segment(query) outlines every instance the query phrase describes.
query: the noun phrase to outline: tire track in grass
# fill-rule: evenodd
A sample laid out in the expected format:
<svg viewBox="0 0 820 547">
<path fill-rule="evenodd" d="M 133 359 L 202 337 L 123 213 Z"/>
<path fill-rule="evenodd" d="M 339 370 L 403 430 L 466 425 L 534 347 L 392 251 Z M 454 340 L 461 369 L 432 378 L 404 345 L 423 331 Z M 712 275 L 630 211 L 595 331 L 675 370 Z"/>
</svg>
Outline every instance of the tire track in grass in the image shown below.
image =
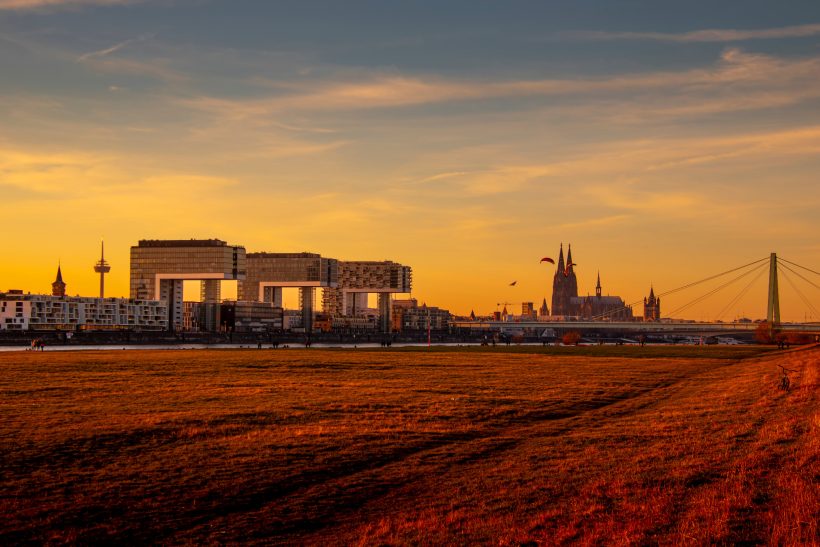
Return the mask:
<svg viewBox="0 0 820 547">
<path fill-rule="evenodd" d="M 276 519 L 277 525 L 267 530 L 274 538 L 320 531 L 395 490 L 415 483 L 422 477 L 440 476 L 449 472 L 454 465 L 464 465 L 502 455 L 519 447 L 533 437 L 553 437 L 566 435 L 577 429 L 589 429 L 590 424 L 600 420 L 596 413 L 607 410 L 607 419 L 627 416 L 648 408 L 667 398 L 657 396 L 657 392 L 673 390 L 717 369 L 734 366 L 742 361 L 704 361 L 697 372 L 685 371 L 672 380 L 666 379 L 647 387 L 637 388 L 619 395 L 581 402 L 571 409 L 553 410 L 535 409 L 500 418 L 475 431 L 456 435 L 452 434 L 408 447 L 400 447 L 374 458 L 353 462 L 341 462 L 330 468 L 304 473 L 290 479 L 288 484 L 269 484 L 245 499 L 233 499 L 199 515 L 192 515 L 186 530 L 177 529 L 170 537 L 187 538 L 190 532 L 196 537 L 212 519 L 213 513 L 217 512 L 227 521 L 231 515 L 273 510 L 279 501 L 287 497 L 295 498 L 302 496 L 305 507 L 311 507 L 314 515 L 309 518 L 290 519 L 284 518 Z M 383 482 L 388 467 L 395 466 L 411 468 L 410 459 L 417 460 L 418 470 L 413 474 L 403 473 L 405 479 Z M 436 457 L 421 463 L 422 455 L 433 452 Z M 543 431 L 543 423 L 551 424 L 550 431 Z M 353 488 L 347 483 L 357 482 Z M 290 515 L 300 512 L 291 510 Z"/>
</svg>

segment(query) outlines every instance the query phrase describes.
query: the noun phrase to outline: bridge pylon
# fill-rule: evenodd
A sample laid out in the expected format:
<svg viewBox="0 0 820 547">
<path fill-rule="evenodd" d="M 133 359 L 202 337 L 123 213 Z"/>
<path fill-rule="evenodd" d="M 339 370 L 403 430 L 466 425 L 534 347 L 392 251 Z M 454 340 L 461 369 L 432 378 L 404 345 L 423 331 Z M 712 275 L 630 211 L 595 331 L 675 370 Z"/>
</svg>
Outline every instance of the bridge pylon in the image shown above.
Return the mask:
<svg viewBox="0 0 820 547">
<path fill-rule="evenodd" d="M 770 253 L 770 260 L 768 294 L 767 319 L 770 331 L 780 324 L 780 315 L 779 292 L 778 283 L 777 260 L 776 253 Z"/>
</svg>

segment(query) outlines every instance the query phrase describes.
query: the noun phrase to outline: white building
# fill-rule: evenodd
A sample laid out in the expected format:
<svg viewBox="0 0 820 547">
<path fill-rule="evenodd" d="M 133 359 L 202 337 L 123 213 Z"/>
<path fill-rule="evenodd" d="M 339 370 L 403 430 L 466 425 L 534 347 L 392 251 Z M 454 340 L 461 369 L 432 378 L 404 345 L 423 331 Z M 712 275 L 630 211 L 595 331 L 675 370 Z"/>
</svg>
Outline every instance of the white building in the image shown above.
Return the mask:
<svg viewBox="0 0 820 547">
<path fill-rule="evenodd" d="M 138 330 L 166 330 L 168 325 L 168 307 L 164 301 L 111 298 L 75 297 L 26 294 L 18 290 L 12 290 L 5 293 L 0 293 L 0 330 L 105 330 L 133 329 Z"/>
</svg>

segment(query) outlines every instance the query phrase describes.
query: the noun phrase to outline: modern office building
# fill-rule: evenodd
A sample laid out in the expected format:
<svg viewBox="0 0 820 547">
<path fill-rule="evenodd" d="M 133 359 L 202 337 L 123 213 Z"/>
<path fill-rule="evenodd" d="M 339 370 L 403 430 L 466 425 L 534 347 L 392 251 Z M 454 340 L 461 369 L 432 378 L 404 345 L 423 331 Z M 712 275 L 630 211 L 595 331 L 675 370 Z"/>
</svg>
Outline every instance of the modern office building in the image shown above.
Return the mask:
<svg viewBox="0 0 820 547">
<path fill-rule="evenodd" d="M 275 307 L 282 307 L 282 292 L 284 288 L 298 288 L 300 293 L 300 306 L 301 312 L 300 327 L 308 332 L 312 331 L 315 312 L 315 292 L 317 288 L 334 288 L 338 286 L 338 260 L 330 258 L 326 258 L 314 253 L 276 253 L 259 252 L 247 254 L 247 274 L 244 280 L 240 280 L 238 286 L 238 297 L 240 301 L 254 301 L 271 303 Z"/>
<path fill-rule="evenodd" d="M 181 330 L 189 332 L 197 332 L 202 330 L 202 320 L 204 309 L 201 302 L 195 301 L 183 301 L 183 318 Z"/>
<path fill-rule="evenodd" d="M 275 306 L 269 302 L 243 301 L 224 301 L 221 306 L 221 326 L 228 332 L 251 332 L 268 333 L 283 330 L 283 308 Z"/>
<path fill-rule="evenodd" d="M 334 332 L 346 334 L 371 334 L 376 332 L 378 326 L 378 318 L 375 316 L 363 316 L 351 317 L 339 316 L 331 318 L 331 327 Z"/>
<path fill-rule="evenodd" d="M 246 273 L 246 257 L 245 248 L 241 246 L 232 246 L 218 239 L 202 240 L 140 240 L 136 246 L 131 246 L 130 271 L 130 294 L 132 299 L 152 299 L 165 301 L 168 305 L 168 328 L 172 331 L 183 327 L 183 280 L 197 280 L 201 282 L 202 303 L 206 305 L 207 312 L 203 326 L 205 330 L 217 330 L 220 324 L 220 308 L 221 280 L 244 280 Z"/>
<path fill-rule="evenodd" d="M 161 331 L 167 329 L 168 314 L 166 304 L 162 301 L 116 298 L 73 297 L 31 294 L 25 294 L 17 289 L 0 294 L 0 330 L 61 330 L 65 331 L 82 330 L 117 330 L 124 329 Z"/>
<path fill-rule="evenodd" d="M 415 298 L 403 300 L 394 300 L 392 303 L 393 312 L 392 321 L 394 331 L 399 332 L 425 331 L 429 328 L 432 331 L 443 331 L 448 329 L 450 321 L 452 317 L 451 313 L 447 310 L 423 304 L 419 306 Z"/>
<path fill-rule="evenodd" d="M 325 288 L 323 302 L 324 312 L 334 317 L 355 317 L 359 308 L 366 305 L 366 294 L 378 293 L 379 329 L 383 332 L 391 332 L 391 295 L 395 293 L 410 293 L 412 283 L 412 268 L 390 261 L 338 261 L 338 288 Z"/>
</svg>

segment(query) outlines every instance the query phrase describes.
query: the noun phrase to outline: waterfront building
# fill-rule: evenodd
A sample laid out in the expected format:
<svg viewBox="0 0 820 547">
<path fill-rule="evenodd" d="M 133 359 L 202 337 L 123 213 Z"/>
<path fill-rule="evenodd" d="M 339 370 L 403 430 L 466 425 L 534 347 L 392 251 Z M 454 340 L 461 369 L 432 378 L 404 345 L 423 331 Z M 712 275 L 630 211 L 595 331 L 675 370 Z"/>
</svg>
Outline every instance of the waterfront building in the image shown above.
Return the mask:
<svg viewBox="0 0 820 547">
<path fill-rule="evenodd" d="M 61 330 L 65 331 L 82 330 L 121 330 L 125 329 L 158 331 L 167 329 L 167 305 L 162 301 L 116 298 L 74 297 L 31 294 L 25 294 L 18 290 L 12 290 L 5 293 L 0 293 L 0 330 Z"/>
<path fill-rule="evenodd" d="M 283 309 L 268 302 L 240 301 L 224 301 L 221 305 L 221 318 L 223 330 L 234 332 L 266 332 L 279 331 L 283 329 Z"/>
<path fill-rule="evenodd" d="M 533 302 L 522 302 L 521 320 L 532 320 L 536 319 L 536 311 Z"/>
<path fill-rule="evenodd" d="M 380 330 L 385 333 L 389 332 L 392 324 L 391 317 L 392 310 L 391 297 L 393 293 L 410 293 L 412 283 L 412 268 L 390 261 L 338 261 L 338 286 L 325 288 L 323 296 L 323 311 L 333 317 L 357 317 L 358 311 L 367 306 L 367 294 L 378 293 L 378 313 Z"/>
<path fill-rule="evenodd" d="M 61 267 L 58 263 L 58 268 L 56 278 L 52 285 L 52 296 L 61 297 L 65 296 L 66 292 L 66 284 L 63 280 L 61 271 Z"/>
<path fill-rule="evenodd" d="M 331 332 L 333 325 L 333 318 L 326 314 L 322 313 L 317 313 L 314 317 L 314 322 L 313 327 L 314 331 L 323 332 Z"/>
<path fill-rule="evenodd" d="M 320 288 L 334 288 L 338 286 L 338 260 L 330 258 L 326 258 L 314 253 L 276 253 L 259 252 L 246 254 L 247 273 L 245 278 L 238 283 L 238 299 L 246 301 L 268 302 L 277 307 L 282 307 L 283 288 L 299 288 L 301 316 L 300 325 L 308 332 L 312 330 L 315 316 L 315 289 Z"/>
<path fill-rule="evenodd" d="M 653 287 L 651 286 L 649 296 L 644 298 L 644 313 L 643 317 L 644 321 L 657 321 L 661 319 L 660 304 L 660 298 L 655 296 Z"/>
<path fill-rule="evenodd" d="M 375 333 L 379 325 L 377 316 L 359 316 L 355 317 L 349 316 L 335 316 L 331 318 L 332 330 L 335 332 L 348 334 L 367 333 Z"/>
<path fill-rule="evenodd" d="M 140 240 L 137 245 L 131 247 L 130 268 L 130 294 L 132 299 L 152 299 L 165 301 L 168 306 L 168 330 L 182 329 L 183 323 L 183 280 L 197 280 L 201 282 L 202 303 L 211 304 L 208 308 L 203 326 L 204 330 L 215 331 L 220 324 L 220 310 L 221 280 L 244 280 L 246 273 L 246 263 L 245 248 L 241 246 L 232 246 L 218 239 L 192 240 Z"/>
<path fill-rule="evenodd" d="M 203 308 L 200 302 L 196 301 L 183 301 L 183 312 L 182 331 L 197 332 L 201 330 L 201 317 Z"/>
<path fill-rule="evenodd" d="M 394 300 L 392 307 L 392 320 L 393 330 L 397 332 L 422 331 L 426 331 L 429 325 L 430 330 L 435 331 L 443 331 L 448 329 L 452 314 L 447 310 L 424 304 L 419 306 L 415 297 L 410 299 Z"/>
</svg>

